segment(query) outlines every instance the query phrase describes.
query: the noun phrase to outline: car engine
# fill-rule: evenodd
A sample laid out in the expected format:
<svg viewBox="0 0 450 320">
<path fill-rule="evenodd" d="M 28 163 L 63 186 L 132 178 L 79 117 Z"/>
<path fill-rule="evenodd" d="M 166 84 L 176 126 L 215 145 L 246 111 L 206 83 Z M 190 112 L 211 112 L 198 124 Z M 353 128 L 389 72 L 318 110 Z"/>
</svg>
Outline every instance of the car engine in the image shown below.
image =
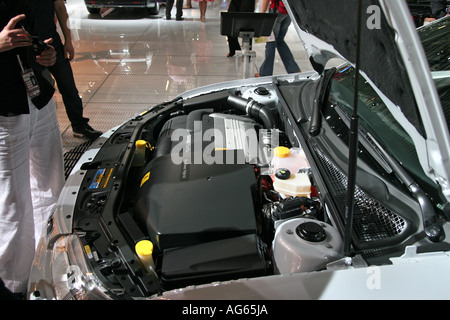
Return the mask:
<svg viewBox="0 0 450 320">
<path fill-rule="evenodd" d="M 80 166 L 83 176 L 79 194 L 71 194 L 77 199 L 71 229 L 79 239 L 94 273 L 108 293 L 118 298 L 154 297 L 181 288 L 242 279 L 325 270 L 329 265 L 344 264 L 345 234 L 342 221 L 345 214 L 345 151 L 335 149 L 340 143 L 334 134 L 316 136 L 316 132 L 329 128 L 317 126 L 316 115 L 305 108 L 286 109 L 288 105 L 315 105 L 314 101 L 296 100 L 301 91 L 315 90 L 320 83 L 312 79 L 300 83 L 235 88 L 188 96 L 155 106 L 118 127 L 101 147 L 100 153 Z M 371 177 L 369 185 L 363 175 L 364 190 L 355 191 L 355 215 L 351 242 L 365 263 L 386 263 L 392 248 L 401 252 L 406 239 L 416 230 L 417 221 L 410 219 L 415 204 L 400 193 L 389 199 L 392 208 L 379 201 L 381 181 Z M 326 119 L 333 123 L 332 109 Z M 69 222 L 73 217 L 68 213 L 64 218 Z"/>
<path fill-rule="evenodd" d="M 290 100 L 286 105 L 314 105 L 314 101 L 296 100 L 300 91 L 315 90 L 319 82 L 312 80 L 301 83 L 225 89 L 176 99 L 150 109 L 117 128 L 96 157 L 80 167 L 86 171 L 74 211 L 72 228 L 79 238 L 94 272 L 110 293 L 122 298 L 149 297 L 192 286 L 259 277 L 324 270 L 344 258 L 345 236 L 342 222 L 345 212 L 345 173 L 340 165 L 345 165 L 345 150 L 335 150 L 340 140 L 327 140 L 313 132 L 329 129 L 317 127 L 314 113 L 308 114 L 305 108 L 284 109 L 282 99 Z M 367 263 L 384 263 L 389 256 L 390 245 L 401 252 L 404 241 L 414 232 L 417 221 L 411 220 L 410 213 L 415 204 L 402 195 L 390 199 L 392 209 L 382 205 L 372 194 L 379 197 L 380 181 L 372 177 L 370 185 L 363 181 L 365 189 L 355 191 L 355 213 L 352 240 L 355 249 Z M 314 138 L 304 142 L 305 130 Z M 334 150 L 334 159 L 327 153 Z"/>
<path fill-rule="evenodd" d="M 283 134 L 277 127 L 277 113 L 271 100 L 259 104 L 254 98 L 270 99 L 271 91 L 258 87 L 241 96 L 225 93 L 214 94 L 206 99 L 184 105 L 184 112 L 173 113 L 161 123 L 154 144 L 154 149 L 143 164 L 138 165 L 140 175 L 136 181 L 139 186 L 129 212 L 146 238 L 154 245 L 152 272 L 156 273 L 163 291 L 191 285 L 274 274 L 318 270 L 324 268 L 328 263 L 341 257 L 342 240 L 336 229 L 323 221 L 323 209 L 319 202 L 307 160 L 301 149 L 290 146 Z"/>
</svg>

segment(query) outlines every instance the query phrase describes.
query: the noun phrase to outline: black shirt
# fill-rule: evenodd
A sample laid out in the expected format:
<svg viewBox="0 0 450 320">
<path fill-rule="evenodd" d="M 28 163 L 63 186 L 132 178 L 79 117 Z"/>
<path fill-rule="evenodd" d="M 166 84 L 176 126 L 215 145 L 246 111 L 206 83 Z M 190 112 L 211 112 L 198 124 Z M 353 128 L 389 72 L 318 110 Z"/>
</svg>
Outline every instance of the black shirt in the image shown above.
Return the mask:
<svg viewBox="0 0 450 320">
<path fill-rule="evenodd" d="M 41 94 L 37 97 L 32 99 L 37 108 L 41 108 L 45 106 L 52 97 L 55 89 L 43 78 L 42 73 L 45 67 L 41 66 L 35 62 L 35 55 L 30 46 L 23 48 L 18 48 L 0 53 L 0 116 L 8 116 L 29 113 L 29 109 L 26 89 L 21 74 L 21 69 L 17 57 L 19 55 L 25 68 L 32 68 L 40 85 Z M 23 22 L 19 22 L 16 28 L 20 28 L 23 24 L 31 34 L 35 33 L 33 15 L 28 0 L 0 0 L 0 31 L 4 28 L 12 18 L 20 14 L 25 14 L 27 18 Z"/>
<path fill-rule="evenodd" d="M 55 16 L 54 3 L 57 0 L 35 0 L 31 2 L 34 15 L 36 29 L 40 38 L 43 39 L 53 38 L 55 42 L 55 40 L 59 40 L 60 37 L 57 31 L 55 20 Z"/>
</svg>

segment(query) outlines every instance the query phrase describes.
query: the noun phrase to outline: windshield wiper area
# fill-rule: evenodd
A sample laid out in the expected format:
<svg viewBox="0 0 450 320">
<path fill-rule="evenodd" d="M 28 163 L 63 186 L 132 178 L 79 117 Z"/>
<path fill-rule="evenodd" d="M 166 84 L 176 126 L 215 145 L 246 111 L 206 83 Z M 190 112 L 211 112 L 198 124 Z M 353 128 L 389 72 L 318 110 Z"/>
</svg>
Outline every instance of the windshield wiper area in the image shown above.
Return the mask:
<svg viewBox="0 0 450 320">
<path fill-rule="evenodd" d="M 370 139 L 371 141 L 383 156 L 385 160 L 396 175 L 407 188 L 418 202 L 421 209 L 422 214 L 424 231 L 429 240 L 433 242 L 441 242 L 445 237 L 444 231 L 441 225 L 440 225 L 438 217 L 430 200 L 426 194 L 400 164 L 380 146 L 380 144 L 368 133 L 366 133 L 365 137 Z"/>
<path fill-rule="evenodd" d="M 392 156 L 387 153 L 370 133 L 359 127 L 360 135 L 360 143 L 364 146 L 367 151 L 373 158 L 388 174 L 395 173 L 398 178 L 407 188 L 418 202 L 421 208 L 425 233 L 431 242 L 438 242 L 443 240 L 445 236 L 442 226 L 439 223 L 438 217 L 430 200 L 426 194 L 414 180 Z M 350 116 L 343 110 L 338 105 L 335 109 L 338 114 L 346 125 L 350 127 Z"/>
</svg>

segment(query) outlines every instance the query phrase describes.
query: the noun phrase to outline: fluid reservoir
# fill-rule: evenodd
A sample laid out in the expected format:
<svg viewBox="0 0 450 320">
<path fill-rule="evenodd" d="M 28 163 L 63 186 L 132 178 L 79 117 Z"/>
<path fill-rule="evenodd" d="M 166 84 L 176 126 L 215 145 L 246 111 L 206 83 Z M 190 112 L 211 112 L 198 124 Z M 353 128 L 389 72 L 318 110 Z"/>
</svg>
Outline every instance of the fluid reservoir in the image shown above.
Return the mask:
<svg viewBox="0 0 450 320">
<path fill-rule="evenodd" d="M 132 166 L 142 166 L 145 164 L 145 160 L 147 144 L 148 144 L 147 141 L 143 140 L 137 140 L 135 143 L 135 154 L 133 159 Z"/>
<path fill-rule="evenodd" d="M 283 198 L 290 196 L 295 197 L 310 197 L 311 193 L 311 184 L 308 173 L 301 172 L 293 174 L 288 169 L 281 168 L 276 171 L 273 183 L 274 190 L 280 193 Z"/>
<path fill-rule="evenodd" d="M 274 257 L 275 271 L 281 274 L 317 271 L 325 268 L 327 264 L 336 260 L 342 258 L 342 249 L 343 245 L 342 240 L 337 230 L 332 226 L 323 222 L 306 218 L 298 218 L 285 221 L 277 228 L 272 246 Z"/>
<path fill-rule="evenodd" d="M 306 158 L 304 151 L 300 148 L 289 148 L 282 146 L 274 148 L 273 155 L 270 165 L 271 169 L 271 176 L 273 180 L 275 177 L 275 172 L 279 169 L 287 169 L 292 174 L 297 173 L 300 169 L 305 168 L 309 168 L 310 166 Z"/>
<path fill-rule="evenodd" d="M 153 244 L 151 241 L 147 240 L 140 240 L 135 246 L 135 250 L 141 262 L 147 271 L 153 271 L 155 270 L 155 266 L 153 258 Z"/>
</svg>

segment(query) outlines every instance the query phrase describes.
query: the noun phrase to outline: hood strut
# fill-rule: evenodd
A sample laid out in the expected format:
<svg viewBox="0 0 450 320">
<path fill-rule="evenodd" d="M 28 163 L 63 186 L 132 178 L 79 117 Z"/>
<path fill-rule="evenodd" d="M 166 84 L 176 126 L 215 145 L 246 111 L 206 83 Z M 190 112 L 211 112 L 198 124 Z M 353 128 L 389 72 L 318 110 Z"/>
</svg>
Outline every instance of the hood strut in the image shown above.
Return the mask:
<svg viewBox="0 0 450 320">
<path fill-rule="evenodd" d="M 344 247 L 344 256 L 350 256 L 353 224 L 354 204 L 354 197 L 356 180 L 356 176 L 358 144 L 358 129 L 359 125 L 358 108 L 358 82 L 360 67 L 360 53 L 361 31 L 361 0 L 358 0 L 357 6 L 356 47 L 355 76 L 355 84 L 353 104 L 353 114 L 351 118 L 351 122 L 349 136 L 349 153 L 348 174 L 347 197 L 345 212 Z"/>
</svg>

